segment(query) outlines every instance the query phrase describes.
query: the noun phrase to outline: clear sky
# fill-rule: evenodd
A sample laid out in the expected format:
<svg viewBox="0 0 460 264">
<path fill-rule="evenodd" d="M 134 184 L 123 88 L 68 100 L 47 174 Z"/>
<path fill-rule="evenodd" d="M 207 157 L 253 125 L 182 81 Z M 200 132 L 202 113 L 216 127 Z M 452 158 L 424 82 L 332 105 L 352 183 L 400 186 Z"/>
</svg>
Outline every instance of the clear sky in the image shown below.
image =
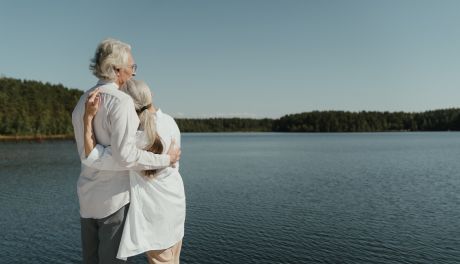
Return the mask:
<svg viewBox="0 0 460 264">
<path fill-rule="evenodd" d="M 0 74 L 8 77 L 37 80 L 87 90 L 97 82 L 87 67 L 99 41 L 110 36 L 131 44 L 138 69 L 137 78 L 145 80 L 154 92 L 154 102 L 166 112 L 176 117 L 279 117 L 286 114 L 317 110 L 382 111 L 421 111 L 460 106 L 460 1 L 387 0 L 218 0 L 72 1 L 68 0 L 16 1 L 2 1 L 0 8 Z"/>
</svg>

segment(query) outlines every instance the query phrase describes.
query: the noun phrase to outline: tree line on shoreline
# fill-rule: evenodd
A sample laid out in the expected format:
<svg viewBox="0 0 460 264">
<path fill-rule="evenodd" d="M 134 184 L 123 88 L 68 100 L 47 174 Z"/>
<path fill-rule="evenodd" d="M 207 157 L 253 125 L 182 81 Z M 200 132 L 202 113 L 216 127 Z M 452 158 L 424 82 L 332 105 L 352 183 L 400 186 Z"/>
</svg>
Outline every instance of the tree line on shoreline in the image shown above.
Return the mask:
<svg viewBox="0 0 460 264">
<path fill-rule="evenodd" d="M 176 119 L 181 132 L 374 132 L 397 131 L 460 131 L 460 108 L 450 108 L 416 113 L 364 111 L 359 112 L 339 111 L 316 111 L 285 115 L 279 119 L 221 118 L 210 118 L 200 119 L 184 118 Z M 83 91 L 76 89 L 69 89 L 60 84 L 43 83 L 38 81 L 24 80 L 2 77 L 0 81 L 0 136 L 40 136 L 63 135 L 71 137 L 73 133 L 71 114 Z"/>
</svg>

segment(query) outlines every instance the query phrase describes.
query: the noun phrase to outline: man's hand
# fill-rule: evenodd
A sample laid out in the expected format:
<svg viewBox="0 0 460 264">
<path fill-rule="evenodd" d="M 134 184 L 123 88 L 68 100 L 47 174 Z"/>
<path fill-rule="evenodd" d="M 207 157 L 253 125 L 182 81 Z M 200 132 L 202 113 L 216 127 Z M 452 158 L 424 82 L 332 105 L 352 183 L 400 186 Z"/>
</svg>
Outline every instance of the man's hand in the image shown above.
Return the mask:
<svg viewBox="0 0 460 264">
<path fill-rule="evenodd" d="M 171 144 L 169 148 L 167 153 L 170 157 L 170 166 L 171 164 L 173 168 L 174 167 L 176 162 L 180 160 L 181 150 L 176 145 L 176 143 L 174 139 L 172 139 Z"/>
<path fill-rule="evenodd" d="M 84 113 L 85 119 L 91 119 L 89 120 L 93 119 L 97 112 L 99 107 L 100 102 L 100 98 L 99 93 L 100 93 L 99 88 L 97 88 L 90 92 L 86 102 L 85 105 L 85 115 Z"/>
</svg>

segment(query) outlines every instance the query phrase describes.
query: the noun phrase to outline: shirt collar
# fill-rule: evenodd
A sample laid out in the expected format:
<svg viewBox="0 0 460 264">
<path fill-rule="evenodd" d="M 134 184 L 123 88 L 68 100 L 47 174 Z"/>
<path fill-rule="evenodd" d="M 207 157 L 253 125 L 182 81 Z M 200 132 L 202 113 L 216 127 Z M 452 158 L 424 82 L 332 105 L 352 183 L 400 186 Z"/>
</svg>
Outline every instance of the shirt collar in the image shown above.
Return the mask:
<svg viewBox="0 0 460 264">
<path fill-rule="evenodd" d="M 113 81 L 107 80 L 105 80 L 99 79 L 97 85 L 99 86 L 104 85 L 108 85 L 112 86 L 113 85 L 116 89 L 120 89 L 119 88 L 118 84 Z"/>
</svg>

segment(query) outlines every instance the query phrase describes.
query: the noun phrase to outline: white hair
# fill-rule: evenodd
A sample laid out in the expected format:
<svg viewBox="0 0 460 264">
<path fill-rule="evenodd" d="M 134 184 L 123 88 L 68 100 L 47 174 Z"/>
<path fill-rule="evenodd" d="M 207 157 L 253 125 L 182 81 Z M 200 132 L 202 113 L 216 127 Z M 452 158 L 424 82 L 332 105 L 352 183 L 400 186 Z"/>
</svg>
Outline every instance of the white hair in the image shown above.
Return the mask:
<svg viewBox="0 0 460 264">
<path fill-rule="evenodd" d="M 149 147 L 153 144 L 157 136 L 156 125 L 156 121 L 152 114 L 146 109 L 150 106 L 152 106 L 152 97 L 150 89 L 147 84 L 143 81 L 132 79 L 126 81 L 124 85 L 119 89 L 131 96 L 134 102 L 135 108 L 138 114 L 140 122 L 141 129 L 143 129 L 146 134 L 149 141 Z"/>
<path fill-rule="evenodd" d="M 115 81 L 117 78 L 116 69 L 128 65 L 129 54 L 131 51 L 131 47 L 127 44 L 115 39 L 108 38 L 104 40 L 99 44 L 97 48 L 93 59 L 91 59 L 90 69 L 97 78 L 104 80 L 111 81 Z"/>
</svg>

